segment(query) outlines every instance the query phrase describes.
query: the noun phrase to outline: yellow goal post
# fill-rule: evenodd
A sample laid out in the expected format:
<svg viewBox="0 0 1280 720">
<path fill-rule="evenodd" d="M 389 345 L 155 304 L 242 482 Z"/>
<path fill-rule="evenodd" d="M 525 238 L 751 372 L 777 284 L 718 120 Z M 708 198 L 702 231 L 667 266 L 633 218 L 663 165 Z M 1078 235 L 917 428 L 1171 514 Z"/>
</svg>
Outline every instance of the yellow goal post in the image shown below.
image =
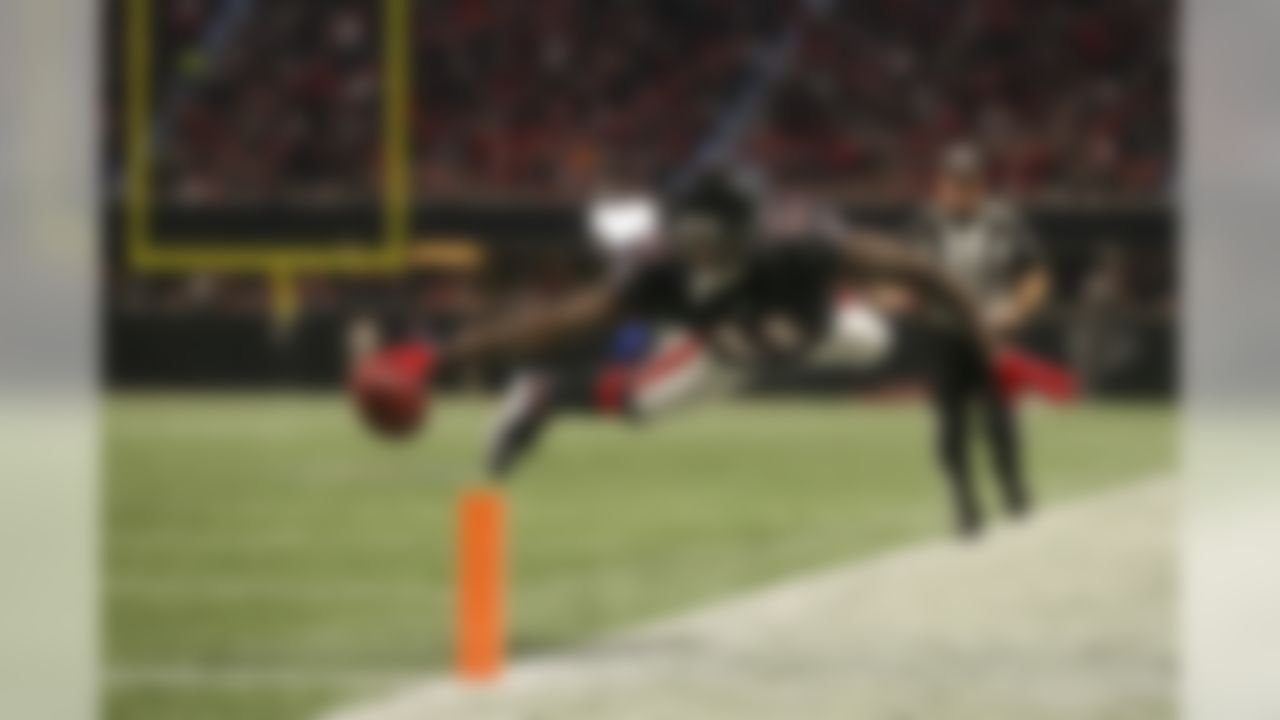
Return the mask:
<svg viewBox="0 0 1280 720">
<path fill-rule="evenodd" d="M 216 238 L 201 238 L 200 246 L 166 247 L 156 242 L 153 224 L 152 172 L 153 168 L 153 42 L 151 23 L 155 0 L 125 0 L 123 56 L 124 102 L 124 168 L 123 227 L 126 260 L 134 272 L 165 273 L 216 272 L 262 274 L 271 279 L 273 305 L 278 313 L 289 314 L 294 306 L 293 279 L 301 273 L 366 274 L 392 274 L 405 268 L 411 233 L 411 193 L 410 164 L 411 0 L 378 0 L 381 4 L 381 163 L 383 191 L 378 202 L 382 233 L 376 245 L 361 247 L 299 247 L 297 243 L 269 242 L 253 247 L 217 247 Z"/>
</svg>

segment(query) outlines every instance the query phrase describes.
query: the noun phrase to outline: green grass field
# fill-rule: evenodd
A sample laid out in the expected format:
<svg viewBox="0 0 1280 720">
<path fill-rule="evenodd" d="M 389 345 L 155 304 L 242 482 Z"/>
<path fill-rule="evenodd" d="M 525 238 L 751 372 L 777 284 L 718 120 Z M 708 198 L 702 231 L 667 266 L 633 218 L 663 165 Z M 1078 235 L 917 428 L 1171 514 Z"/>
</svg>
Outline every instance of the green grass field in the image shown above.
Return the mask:
<svg viewBox="0 0 1280 720">
<path fill-rule="evenodd" d="M 439 408 L 431 436 L 408 445 L 388 445 L 365 436 L 336 397 L 125 395 L 111 400 L 106 417 L 106 612 L 111 720 L 289 720 L 387 683 L 447 667 L 451 649 L 453 504 L 459 487 L 477 479 L 477 463 L 490 406 L 452 401 Z M 708 407 L 643 430 L 571 419 L 559 427 L 513 488 L 513 646 L 516 656 L 536 654 L 615 628 L 746 590 L 799 572 L 917 542 L 946 532 L 948 518 L 942 489 L 932 472 L 928 418 L 919 408 L 772 403 Z M 1045 503 L 1058 502 L 1164 472 L 1173 461 L 1173 412 L 1165 405 L 1116 405 L 1030 412 L 1031 465 Z"/>
</svg>

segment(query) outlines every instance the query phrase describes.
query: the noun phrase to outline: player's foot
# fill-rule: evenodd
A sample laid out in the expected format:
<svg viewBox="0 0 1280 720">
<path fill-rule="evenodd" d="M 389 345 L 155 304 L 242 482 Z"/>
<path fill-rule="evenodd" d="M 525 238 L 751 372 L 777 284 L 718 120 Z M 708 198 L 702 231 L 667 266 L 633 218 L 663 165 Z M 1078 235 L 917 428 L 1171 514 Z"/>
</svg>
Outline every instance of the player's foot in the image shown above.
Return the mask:
<svg viewBox="0 0 1280 720">
<path fill-rule="evenodd" d="M 1007 513 L 1010 518 L 1019 521 L 1025 520 L 1033 514 L 1034 508 L 1031 502 L 1023 497 L 1009 503 L 1007 507 Z"/>
<path fill-rule="evenodd" d="M 957 516 L 956 523 L 956 534 L 959 539 L 963 541 L 976 541 L 982 537 L 984 530 L 984 522 L 979 514 L 965 512 Z"/>
</svg>

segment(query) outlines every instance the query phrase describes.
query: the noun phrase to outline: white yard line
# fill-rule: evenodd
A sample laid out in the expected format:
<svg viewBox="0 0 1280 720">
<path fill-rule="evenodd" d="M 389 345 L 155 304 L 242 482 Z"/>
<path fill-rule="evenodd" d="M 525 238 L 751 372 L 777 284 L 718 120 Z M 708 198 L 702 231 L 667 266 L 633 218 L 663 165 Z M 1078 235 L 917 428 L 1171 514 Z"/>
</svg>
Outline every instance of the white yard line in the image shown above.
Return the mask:
<svg viewBox="0 0 1280 720">
<path fill-rule="evenodd" d="M 244 665 L 233 668 L 215 668 L 199 665 L 168 664 L 164 665 L 130 667 L 114 670 L 108 676 L 110 690 L 116 691 L 140 689 L 244 691 L 249 692 L 291 690 L 335 690 L 370 693 L 383 692 L 421 678 L 421 672 L 410 668 L 311 668 Z"/>
<path fill-rule="evenodd" d="M 327 716 L 325 720 L 686 720 L 804 718 L 808 720 L 1167 720 L 1173 716 L 1173 584 L 1172 483 L 1155 481 L 1054 510 L 1024 526 L 1003 529 L 977 545 L 935 543 L 829 571 L 559 653 L 518 662 L 498 685 L 478 689 L 441 677 Z"/>
</svg>

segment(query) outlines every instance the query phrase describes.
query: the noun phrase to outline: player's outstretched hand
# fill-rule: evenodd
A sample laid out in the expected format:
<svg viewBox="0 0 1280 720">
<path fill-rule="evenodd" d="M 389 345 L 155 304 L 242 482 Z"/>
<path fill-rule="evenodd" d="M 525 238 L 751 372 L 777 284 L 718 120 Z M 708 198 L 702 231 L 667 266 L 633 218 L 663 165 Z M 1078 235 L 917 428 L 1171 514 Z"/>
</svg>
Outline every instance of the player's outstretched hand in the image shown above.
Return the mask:
<svg viewBox="0 0 1280 720">
<path fill-rule="evenodd" d="M 358 412 L 368 426 L 381 435 L 392 438 L 403 438 L 409 436 L 422 425 L 429 415 L 429 395 L 439 361 L 436 349 L 429 344 L 418 342 L 391 346 L 375 352 L 361 359 L 354 365 L 349 381 L 349 392 Z"/>
</svg>

